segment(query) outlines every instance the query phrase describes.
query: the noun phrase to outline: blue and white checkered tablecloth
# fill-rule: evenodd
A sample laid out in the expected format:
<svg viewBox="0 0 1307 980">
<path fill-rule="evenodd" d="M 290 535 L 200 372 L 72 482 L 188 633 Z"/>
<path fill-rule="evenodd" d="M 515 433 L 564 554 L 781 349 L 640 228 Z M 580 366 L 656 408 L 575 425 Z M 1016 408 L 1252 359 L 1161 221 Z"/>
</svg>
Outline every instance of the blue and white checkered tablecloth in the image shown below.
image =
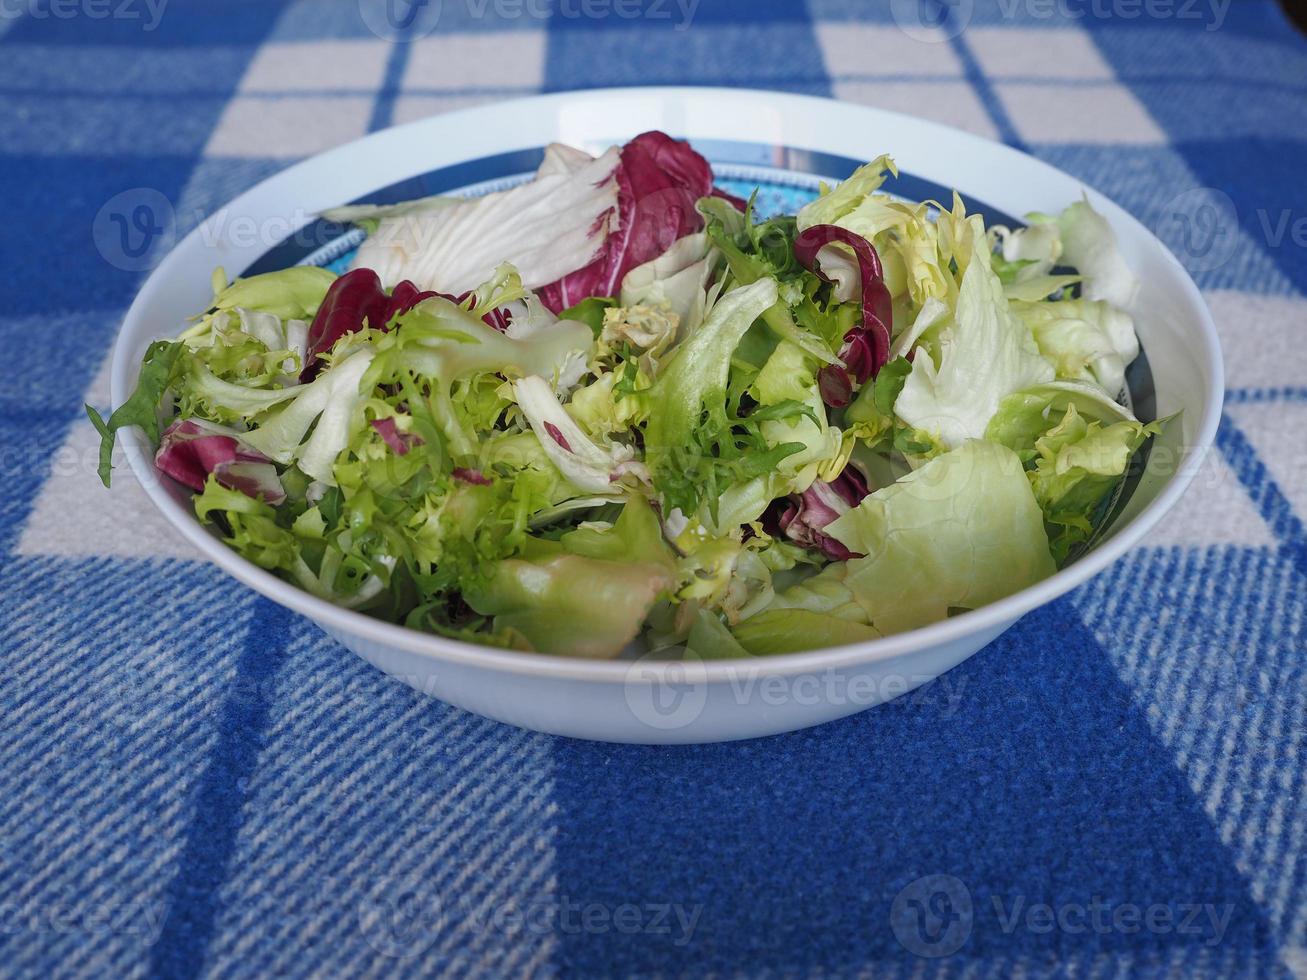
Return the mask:
<svg viewBox="0 0 1307 980">
<path fill-rule="evenodd" d="M 177 0 L 0 0 L 0 338 L 0 975 L 216 976 L 485 974 L 1162 975 L 1307 977 L 1307 46 L 1269 0 L 953 0 L 946 4 L 844 0 L 443 0 L 437 27 L 411 43 L 388 44 L 356 0 L 197 3 Z M 1224 337 L 1230 387 L 1218 446 L 1178 510 L 1133 554 L 915 696 L 818 729 L 746 743 L 669 749 L 590 744 L 523 732 L 441 705 L 383 676 L 303 622 L 196 559 L 125 476 L 106 494 L 93 480 L 93 434 L 80 405 L 108 402 L 106 351 L 151 258 L 114 253 L 101 231 L 117 194 L 156 191 L 175 213 L 177 233 L 288 162 L 402 120 L 537 91 L 652 83 L 724 84 L 814 93 L 912 112 L 1016 145 L 1100 188 L 1157 230 L 1196 273 Z"/>
</svg>

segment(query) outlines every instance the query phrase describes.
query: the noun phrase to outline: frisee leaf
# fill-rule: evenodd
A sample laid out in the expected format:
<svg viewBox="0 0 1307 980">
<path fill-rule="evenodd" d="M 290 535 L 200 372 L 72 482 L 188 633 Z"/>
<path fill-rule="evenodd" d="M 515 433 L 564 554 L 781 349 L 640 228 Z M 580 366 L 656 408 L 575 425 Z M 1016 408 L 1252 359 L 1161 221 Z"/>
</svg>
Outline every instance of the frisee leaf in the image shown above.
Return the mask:
<svg viewBox="0 0 1307 980">
<path fill-rule="evenodd" d="M 101 438 L 99 461 L 97 472 L 105 487 L 109 487 L 111 482 L 112 456 L 118 429 L 133 425 L 140 427 L 153 444 L 157 444 L 160 437 L 159 406 L 171 382 L 183 344 L 176 341 L 156 341 L 150 345 L 145 354 L 135 390 L 110 416 L 106 422 L 90 404 L 85 405 L 86 412 Z"/>
</svg>

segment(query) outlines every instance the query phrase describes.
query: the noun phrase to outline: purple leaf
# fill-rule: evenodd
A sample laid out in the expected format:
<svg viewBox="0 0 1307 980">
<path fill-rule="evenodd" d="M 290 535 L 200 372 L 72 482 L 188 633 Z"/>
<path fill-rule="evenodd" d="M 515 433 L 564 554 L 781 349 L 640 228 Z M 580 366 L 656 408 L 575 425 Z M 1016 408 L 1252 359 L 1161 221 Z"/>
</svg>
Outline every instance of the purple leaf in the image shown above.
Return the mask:
<svg viewBox="0 0 1307 980">
<path fill-rule="evenodd" d="M 421 445 L 423 440 L 415 434 L 400 432 L 394 418 L 381 418 L 370 421 L 372 426 L 389 448 L 398 455 L 406 455 L 414 445 Z"/>
<path fill-rule="evenodd" d="M 223 486 L 262 499 L 275 506 L 283 502 L 286 496 L 274 464 L 268 457 L 244 443 L 237 431 L 201 419 L 185 419 L 173 423 L 163 432 L 155 460 L 160 471 L 193 490 L 202 491 L 210 474 Z"/>
<path fill-rule="evenodd" d="M 455 479 L 470 484 L 484 486 L 489 486 L 493 483 L 492 479 L 486 476 L 480 471 L 476 469 L 458 467 L 453 469 L 452 474 Z"/>
<path fill-rule="evenodd" d="M 809 550 L 818 551 L 831 560 L 842 561 L 862 556 L 847 549 L 843 544 L 823 532 L 825 527 L 861 502 L 869 493 L 867 481 L 860 471 L 850 463 L 833 482 L 815 481 L 805 492 L 772 501 L 763 517 L 764 528 L 775 537 L 783 536 Z"/>
<path fill-rule="evenodd" d="M 343 336 L 362 330 L 365 324 L 375 329 L 386 330 L 394 317 L 436 294 L 431 291 L 421 291 L 411 282 L 406 280 L 397 284 L 391 294 L 386 293 L 375 271 L 367 268 L 357 268 L 337 278 L 328 290 L 309 328 L 304 363 L 300 376 L 301 383 L 311 381 L 321 369 L 321 354 L 330 350 Z"/>
<path fill-rule="evenodd" d="M 619 188 L 617 219 L 597 257 L 591 263 L 536 291 L 540 299 L 555 314 L 590 296 L 615 296 L 627 271 L 664 253 L 677 239 L 701 229 L 704 222 L 694 207 L 698 199 L 714 193 L 712 169 L 706 160 L 683 141 L 676 140 L 657 130 L 636 137 L 624 146 L 616 173 Z M 719 193 L 739 208 L 738 199 Z"/>
<path fill-rule="evenodd" d="M 891 342 L 892 318 L 892 299 L 883 279 L 883 269 L 877 252 L 869 241 L 852 231 L 834 225 L 825 224 L 809 227 L 796 237 L 794 247 L 796 260 L 828 282 L 834 281 L 822 270 L 820 253 L 835 242 L 844 245 L 853 250 L 859 270 L 862 323 L 845 334 L 839 356 L 854 379 L 861 385 L 874 377 L 887 361 Z M 840 407 L 837 403 L 825 399 L 832 407 Z"/>
<path fill-rule="evenodd" d="M 573 451 L 561 430 L 554 424 L 546 420 L 543 423 L 544 427 L 551 438 L 562 448 L 569 453 Z"/>
</svg>

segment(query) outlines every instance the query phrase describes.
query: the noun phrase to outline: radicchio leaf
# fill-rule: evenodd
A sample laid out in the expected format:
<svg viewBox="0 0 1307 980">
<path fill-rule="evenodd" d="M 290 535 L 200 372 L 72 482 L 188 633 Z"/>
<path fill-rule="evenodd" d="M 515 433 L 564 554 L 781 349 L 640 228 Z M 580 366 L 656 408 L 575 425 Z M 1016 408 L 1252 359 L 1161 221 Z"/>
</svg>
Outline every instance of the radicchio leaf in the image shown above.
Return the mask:
<svg viewBox="0 0 1307 980">
<path fill-rule="evenodd" d="M 861 502 L 869 493 L 867 480 L 855 466 L 849 464 L 833 482 L 815 481 L 805 492 L 773 501 L 763 516 L 764 528 L 774 536 L 783 536 L 805 548 L 819 552 L 831 560 L 842 561 L 862 556 L 851 551 L 838 541 L 825 534 L 823 528 Z"/>
<path fill-rule="evenodd" d="M 589 296 L 616 296 L 626 272 L 664 253 L 677 239 L 703 228 L 703 220 L 694 207 L 698 199 L 714 193 L 712 169 L 706 160 L 686 143 L 654 130 L 634 138 L 623 147 L 616 175 L 619 187 L 617 220 L 597 257 L 591 263 L 537 290 L 540 299 L 555 315 Z M 744 203 L 720 193 L 738 208 Z"/>
<path fill-rule="evenodd" d="M 794 254 L 800 263 L 828 282 L 834 281 L 821 267 L 820 251 L 836 242 L 852 249 L 857 261 L 861 287 L 862 323 L 845 334 L 839 355 L 845 366 L 827 365 L 819 374 L 824 401 L 833 407 L 846 405 L 851 395 L 851 380 L 862 384 L 874 377 L 888 360 L 892 323 L 892 299 L 884 282 L 882 265 L 874 246 L 861 235 L 836 225 L 822 224 L 807 228 L 794 239 Z"/>
<path fill-rule="evenodd" d="M 558 426 L 546 420 L 543 425 L 549 436 L 563 449 L 568 452 L 573 451 L 566 438 Z"/>
<path fill-rule="evenodd" d="M 421 445 L 423 440 L 417 435 L 400 431 L 394 419 L 389 417 L 371 420 L 371 424 L 374 429 L 391 450 L 398 455 L 406 455 L 414 445 Z"/>
<path fill-rule="evenodd" d="M 358 268 L 341 275 L 332 283 L 316 313 L 308 332 L 304 364 L 300 376 L 302 384 L 311 381 L 322 368 L 321 354 L 331 349 L 343 336 L 363 329 L 365 323 L 375 329 L 386 330 L 391 320 L 426 299 L 436 295 L 433 291 L 423 291 L 407 280 L 398 283 L 390 294 L 386 293 L 376 272 L 367 268 Z"/>
<path fill-rule="evenodd" d="M 452 475 L 455 479 L 469 484 L 483 486 L 489 486 L 493 483 L 492 479 L 483 474 L 480 470 L 469 468 L 455 467 L 452 472 Z"/>
<path fill-rule="evenodd" d="M 280 505 L 286 497 L 275 466 L 267 456 L 246 444 L 238 431 L 200 419 L 187 419 L 174 422 L 163 432 L 155 460 L 159 470 L 193 490 L 202 491 L 210 474 L 223 486 L 253 497 L 261 497 L 271 505 Z"/>
</svg>

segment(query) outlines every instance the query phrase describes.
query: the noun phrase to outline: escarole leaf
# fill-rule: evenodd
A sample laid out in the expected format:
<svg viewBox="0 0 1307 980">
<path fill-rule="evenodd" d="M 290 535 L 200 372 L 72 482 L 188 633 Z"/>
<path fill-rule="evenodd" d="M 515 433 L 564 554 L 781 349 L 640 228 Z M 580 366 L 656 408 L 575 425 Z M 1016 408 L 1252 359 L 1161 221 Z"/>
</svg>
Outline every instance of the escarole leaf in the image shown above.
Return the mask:
<svg viewBox="0 0 1307 980">
<path fill-rule="evenodd" d="M 245 437 L 245 443 L 276 461 L 285 464 L 297 461 L 306 474 L 329 485 L 335 484 L 332 466 L 338 454 L 349 443 L 352 432 L 363 425 L 360 409 L 367 396 L 360 385 L 374 355 L 371 350 L 360 350 L 325 371 L 312 383 L 293 389 L 293 401 Z"/>
<path fill-rule="evenodd" d="M 972 609 L 1004 597 L 1046 578 L 1056 570 L 1046 537 L 1042 515 L 1018 456 L 1006 447 L 980 441 L 971 441 L 930 461 L 897 482 L 872 493 L 857 506 L 827 526 L 824 531 L 851 550 L 867 557 L 848 561 L 845 584 L 876 628 L 889 635 L 947 618 L 950 608 Z"/>
<path fill-rule="evenodd" d="M 692 659 L 706 660 L 727 659 L 750 656 L 749 652 L 737 641 L 730 631 L 716 615 L 704 609 L 699 609 L 686 640 L 687 655 Z"/>
<path fill-rule="evenodd" d="M 1139 344 L 1131 315 L 1103 301 L 1079 299 L 1051 302 L 1013 303 L 1012 310 L 1029 327 L 1042 354 L 1054 364 L 1057 378 L 1098 382 L 1112 398 L 1124 389 L 1126 368 L 1139 354 Z"/>
<path fill-rule="evenodd" d="M 1121 255 L 1116 237 L 1106 219 L 1092 208 L 1086 199 L 1065 208 L 1057 220 L 1062 248 L 1062 262 L 1076 269 L 1084 277 L 1083 296 L 1090 300 L 1103 300 L 1117 307 L 1127 307 L 1134 301 L 1140 283 Z"/>
<path fill-rule="evenodd" d="M 1131 457 L 1149 437 L 1162 431 L 1164 422 L 1144 424 L 1127 420 L 1106 426 L 1081 417 L 1072 403 L 1067 409 L 1060 422 L 1037 440 L 1034 447 L 1038 455 L 1030 475 L 1032 487 L 1050 529 L 1053 554 L 1061 562 L 1071 550 L 1092 536 L 1096 513 L 1125 472 Z"/>
<path fill-rule="evenodd" d="M 697 232 L 678 239 L 665 253 L 646 263 L 630 270 L 622 281 L 620 294 L 621 306 L 628 307 L 639 305 L 665 307 L 678 316 L 679 336 L 686 336 L 697 330 L 706 313 L 708 286 L 719 263 L 719 254 L 714 250 L 707 233 Z"/>
<path fill-rule="evenodd" d="M 883 155 L 856 169 L 853 174 L 831 189 L 827 189 L 815 200 L 804 206 L 798 213 L 798 226 L 800 230 L 823 224 L 839 224 L 861 233 L 856 216 L 853 221 L 841 221 L 850 217 L 860 206 L 865 204 L 870 196 L 882 186 L 888 173 L 898 177 L 898 171 L 892 159 L 887 155 Z"/>
<path fill-rule="evenodd" d="M 1127 409 L 1106 395 L 1102 388 L 1096 384 L 1073 381 L 1053 381 L 1015 392 L 1005 397 L 987 427 L 984 438 L 1011 448 L 1024 462 L 1033 459 L 1036 439 L 1060 421 L 1062 415 L 1073 406 L 1080 417 L 1107 425 L 1122 422 L 1138 423 L 1136 417 Z"/>
<path fill-rule="evenodd" d="M 829 564 L 819 572 L 777 594 L 767 608 L 803 610 L 863 625 L 870 625 L 869 613 L 856 598 L 848 581 L 850 565 L 846 560 Z"/>
</svg>

